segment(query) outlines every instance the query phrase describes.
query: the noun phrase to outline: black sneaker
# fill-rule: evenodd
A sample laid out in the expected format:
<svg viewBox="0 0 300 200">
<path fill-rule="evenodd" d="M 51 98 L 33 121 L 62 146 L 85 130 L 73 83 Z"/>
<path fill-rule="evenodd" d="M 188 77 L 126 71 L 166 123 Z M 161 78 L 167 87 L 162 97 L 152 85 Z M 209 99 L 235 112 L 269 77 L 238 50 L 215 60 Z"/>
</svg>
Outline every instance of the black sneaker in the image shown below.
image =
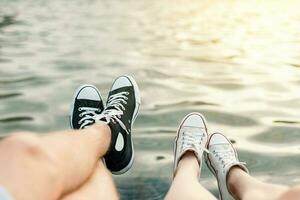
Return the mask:
<svg viewBox="0 0 300 200">
<path fill-rule="evenodd" d="M 132 126 L 137 116 L 139 108 L 141 101 L 139 90 L 137 85 L 133 78 L 129 76 L 121 76 L 115 80 L 109 93 L 107 102 L 107 106 L 105 110 L 98 116 L 96 116 L 96 120 L 100 120 L 108 123 L 111 129 L 112 136 L 110 148 L 104 158 L 107 168 L 114 174 L 120 174 L 124 173 L 130 169 L 133 163 L 134 155 L 134 151 L 133 144 L 131 136 L 131 132 Z"/>
<path fill-rule="evenodd" d="M 103 101 L 102 101 L 100 93 L 96 87 L 92 85 L 83 85 L 77 89 L 74 95 L 73 100 L 73 104 L 71 105 L 70 114 L 70 124 L 71 128 L 76 129 L 82 129 L 87 127 L 95 123 L 94 116 L 99 114 L 104 110 Z"/>
</svg>

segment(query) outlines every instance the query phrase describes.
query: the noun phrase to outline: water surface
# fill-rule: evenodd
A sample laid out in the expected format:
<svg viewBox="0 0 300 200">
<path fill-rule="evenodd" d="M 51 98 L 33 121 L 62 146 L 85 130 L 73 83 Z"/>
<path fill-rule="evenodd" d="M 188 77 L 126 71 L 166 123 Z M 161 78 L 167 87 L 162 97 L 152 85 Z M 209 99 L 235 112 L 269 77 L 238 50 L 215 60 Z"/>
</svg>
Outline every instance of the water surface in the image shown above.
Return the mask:
<svg viewBox="0 0 300 200">
<path fill-rule="evenodd" d="M 235 144 L 239 151 L 241 160 L 246 161 L 252 174 L 262 180 L 278 183 L 291 184 L 300 182 L 300 92 L 300 24 L 299 1 L 293 0 L 238 1 L 232 0 L 150 0 L 113 0 L 109 1 L 93 0 L 53 1 L 39 0 L 0 0 L 0 131 L 2 135 L 22 130 L 40 132 L 68 129 L 68 115 L 70 103 L 75 88 L 84 83 L 96 84 L 105 98 L 114 78 L 125 73 L 133 75 L 139 84 L 142 95 L 142 108 L 133 131 L 136 149 L 136 159 L 133 168 L 126 175 L 115 177 L 123 199 L 162 199 L 171 182 L 173 157 L 172 152 L 173 140 L 177 126 L 183 116 L 192 111 L 200 111 L 207 117 L 209 132 L 219 131 L 227 135 Z M 202 183 L 216 194 L 216 182 L 204 165 Z"/>
</svg>

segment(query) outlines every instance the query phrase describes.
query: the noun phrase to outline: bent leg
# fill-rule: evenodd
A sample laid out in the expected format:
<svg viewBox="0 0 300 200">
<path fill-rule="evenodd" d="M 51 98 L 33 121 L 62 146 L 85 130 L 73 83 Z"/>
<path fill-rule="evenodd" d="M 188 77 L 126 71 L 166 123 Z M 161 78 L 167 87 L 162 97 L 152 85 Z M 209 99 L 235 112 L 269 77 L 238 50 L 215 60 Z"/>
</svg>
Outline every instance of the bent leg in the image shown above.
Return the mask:
<svg viewBox="0 0 300 200">
<path fill-rule="evenodd" d="M 262 182 L 252 177 L 238 167 L 233 167 L 229 172 L 228 177 L 228 181 L 227 185 L 230 192 L 237 200 L 273 200 L 277 199 L 282 195 L 288 190 L 288 187 L 286 186 L 270 184 Z"/>
<path fill-rule="evenodd" d="M 0 146 L 0 185 L 7 189 L 16 200 L 52 200 L 57 199 L 66 193 L 70 192 L 78 187 L 87 180 L 92 173 L 100 157 L 104 155 L 108 149 L 111 136 L 110 129 L 107 125 L 101 124 L 96 124 L 86 129 L 80 130 L 73 130 L 55 133 L 39 136 L 32 134 L 21 134 L 12 136 L 1 141 Z"/>
<path fill-rule="evenodd" d="M 63 198 L 60 200 L 82 200 L 91 199 L 115 200 L 119 200 L 119 195 L 118 195 L 116 187 L 113 181 L 111 173 L 108 170 L 104 165 L 103 162 L 99 162 L 99 165 L 96 166 L 95 170 L 92 175 L 85 184 L 83 184 L 80 188 L 73 192 L 69 194 L 68 194 Z"/>
<path fill-rule="evenodd" d="M 203 187 L 200 184 L 198 180 L 198 176 L 200 175 L 199 165 L 197 160 L 195 156 L 192 152 L 187 152 L 182 158 L 179 163 L 177 170 L 177 172 L 175 176 L 171 186 L 165 198 L 165 200 L 183 200 L 187 199 L 192 200 L 216 200 L 216 198 L 208 191 Z"/>
<path fill-rule="evenodd" d="M 297 186 L 293 187 L 285 192 L 277 199 L 275 200 L 299 200 L 300 194 L 300 186 Z"/>
</svg>

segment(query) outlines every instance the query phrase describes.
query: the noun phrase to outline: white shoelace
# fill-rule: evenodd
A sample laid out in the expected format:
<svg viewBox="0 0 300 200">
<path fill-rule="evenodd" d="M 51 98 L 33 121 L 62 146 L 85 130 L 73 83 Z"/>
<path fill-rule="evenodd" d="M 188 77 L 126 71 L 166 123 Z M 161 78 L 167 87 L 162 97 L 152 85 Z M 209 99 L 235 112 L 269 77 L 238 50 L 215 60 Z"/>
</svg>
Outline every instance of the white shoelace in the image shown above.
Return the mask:
<svg viewBox="0 0 300 200">
<path fill-rule="evenodd" d="M 237 161 L 237 159 L 235 157 L 235 152 L 230 149 L 226 150 L 218 150 L 220 151 L 213 150 L 212 153 L 215 157 L 216 158 L 221 162 L 223 169 L 224 171 L 226 168 L 226 167 L 236 163 L 237 164 L 241 164 L 245 165 L 246 164 L 245 162 L 241 162 Z"/>
<path fill-rule="evenodd" d="M 125 107 L 121 104 L 127 104 L 128 97 L 125 96 L 129 94 L 128 92 L 121 92 L 110 96 L 109 101 L 108 99 L 107 107 L 109 107 L 110 108 L 105 110 L 99 115 L 95 115 L 94 120 L 96 121 L 100 121 L 106 120 L 103 122 L 108 124 L 110 122 L 116 123 L 117 122 L 121 127 L 123 129 L 128 133 L 127 129 L 123 122 L 120 119 L 123 114 L 125 110 Z"/>
<path fill-rule="evenodd" d="M 209 153 L 209 150 L 204 147 L 203 148 L 202 142 L 203 144 L 203 139 L 205 135 L 203 134 L 194 134 L 196 133 L 189 131 L 185 131 L 187 132 L 183 132 L 182 139 L 182 144 L 181 148 L 184 149 L 195 148 L 197 152 L 201 151 L 205 151 L 205 152 Z"/>
<path fill-rule="evenodd" d="M 78 123 L 80 124 L 80 129 L 89 127 L 89 123 L 90 124 L 94 122 L 94 116 L 97 115 L 96 112 L 101 110 L 97 109 L 99 108 L 84 107 L 80 107 L 79 106 L 78 111 L 84 111 L 79 114 L 79 117 L 82 117 L 79 121 Z"/>
</svg>

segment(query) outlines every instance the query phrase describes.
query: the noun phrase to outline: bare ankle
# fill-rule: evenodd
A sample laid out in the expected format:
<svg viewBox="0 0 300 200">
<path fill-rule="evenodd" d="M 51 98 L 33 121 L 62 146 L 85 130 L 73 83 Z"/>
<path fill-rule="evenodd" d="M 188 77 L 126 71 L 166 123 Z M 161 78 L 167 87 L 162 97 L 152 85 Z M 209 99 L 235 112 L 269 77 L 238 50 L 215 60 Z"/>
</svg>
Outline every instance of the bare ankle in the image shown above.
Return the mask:
<svg viewBox="0 0 300 200">
<path fill-rule="evenodd" d="M 230 194 L 236 199 L 241 199 L 241 196 L 238 189 L 239 187 L 239 180 L 241 176 L 245 175 L 246 171 L 245 173 L 240 167 L 236 166 L 233 166 L 229 171 L 227 177 L 227 187 Z"/>
<path fill-rule="evenodd" d="M 102 134 L 108 137 L 106 138 L 109 138 L 109 142 L 110 142 L 111 134 L 111 130 L 108 124 L 104 123 L 94 123 L 93 125 L 87 128 L 80 130 L 86 132 L 89 134 L 95 134 L 97 135 Z"/>
<path fill-rule="evenodd" d="M 178 172 L 182 172 L 186 174 L 186 172 L 190 172 L 188 173 L 194 175 L 198 176 L 200 172 L 199 171 L 199 164 L 195 155 L 192 151 L 188 151 L 183 155 L 178 164 L 177 173 L 175 174 L 178 174 Z"/>
</svg>

